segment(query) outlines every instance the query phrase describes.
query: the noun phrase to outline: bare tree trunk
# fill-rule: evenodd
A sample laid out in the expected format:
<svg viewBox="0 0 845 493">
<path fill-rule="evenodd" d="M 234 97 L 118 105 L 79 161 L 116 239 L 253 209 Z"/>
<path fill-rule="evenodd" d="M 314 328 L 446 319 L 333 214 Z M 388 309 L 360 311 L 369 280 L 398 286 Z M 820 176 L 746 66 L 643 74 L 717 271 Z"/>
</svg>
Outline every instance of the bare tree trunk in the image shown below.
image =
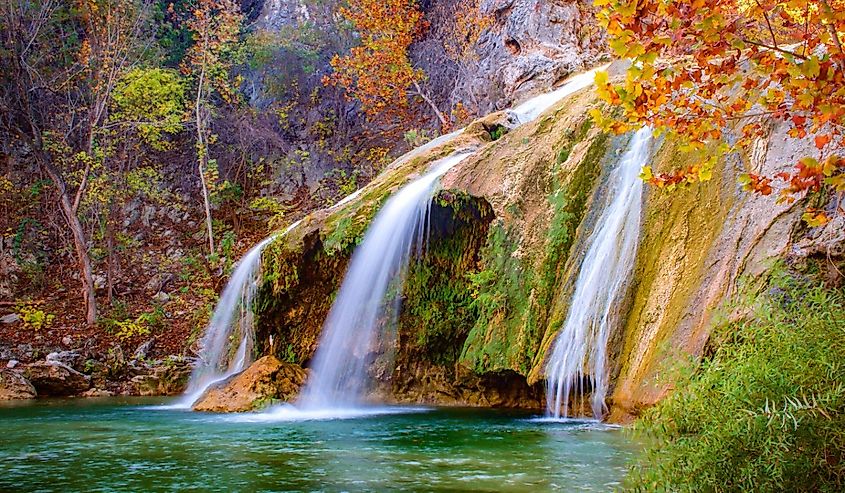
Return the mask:
<svg viewBox="0 0 845 493">
<path fill-rule="evenodd" d="M 112 220 L 114 213 L 112 204 L 110 203 L 108 207 L 106 222 L 106 235 L 108 256 L 107 283 L 107 294 L 109 305 L 114 305 L 114 280 L 116 272 L 115 263 L 115 258 L 114 235 Z"/>
<path fill-rule="evenodd" d="M 41 156 L 39 159 L 43 168 L 58 189 L 61 209 L 71 232 L 79 271 L 82 283 L 82 291 L 86 312 L 86 321 L 89 326 L 95 325 L 97 313 L 95 287 L 92 272 L 91 262 L 83 229 L 75 210 L 68 195 L 65 183 L 58 170 L 53 167 L 45 156 Z"/>
<path fill-rule="evenodd" d="M 198 158 L 197 165 L 200 178 L 206 222 L 206 226 L 209 244 L 209 254 L 213 254 L 215 250 L 214 243 L 212 216 L 210 205 L 208 186 L 205 175 L 205 169 L 207 168 L 208 152 L 205 136 L 204 119 L 202 113 L 202 99 L 205 70 L 204 66 L 200 74 L 195 105 L 195 114 L 197 130 L 197 148 Z"/>
<path fill-rule="evenodd" d="M 450 126 L 450 121 L 446 117 L 439 109 L 430 97 L 424 92 L 416 80 L 413 84 L 415 89 L 417 93 L 428 105 L 433 111 L 439 120 L 441 125 L 441 129 L 448 129 Z"/>
</svg>

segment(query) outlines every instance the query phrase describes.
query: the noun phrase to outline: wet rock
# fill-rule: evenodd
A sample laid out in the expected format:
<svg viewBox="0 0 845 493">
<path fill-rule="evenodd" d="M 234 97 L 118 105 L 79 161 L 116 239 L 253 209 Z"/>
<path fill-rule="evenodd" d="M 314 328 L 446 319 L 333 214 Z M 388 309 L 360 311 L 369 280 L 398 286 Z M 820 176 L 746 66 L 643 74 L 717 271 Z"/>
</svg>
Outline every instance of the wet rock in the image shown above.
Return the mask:
<svg viewBox="0 0 845 493">
<path fill-rule="evenodd" d="M 282 362 L 273 356 L 265 356 L 254 363 L 245 371 L 209 389 L 194 405 L 194 409 L 198 411 L 225 412 L 242 412 L 254 410 L 273 401 L 288 401 L 294 399 L 297 395 L 306 378 L 306 372 L 300 366 Z"/>
<path fill-rule="evenodd" d="M 91 388 L 80 395 L 83 397 L 89 398 L 98 397 L 108 397 L 113 395 L 113 393 L 107 390 L 102 389 L 98 388 Z"/>
<path fill-rule="evenodd" d="M 9 314 L 2 316 L 4 317 L 0 317 L 0 323 L 7 324 L 11 324 L 19 322 L 21 319 L 20 315 L 16 313 L 11 313 L 13 314 Z"/>
<path fill-rule="evenodd" d="M 36 397 L 37 393 L 35 387 L 19 372 L 8 369 L 0 369 L 0 400 L 32 399 Z"/>
<path fill-rule="evenodd" d="M 29 365 L 24 371 L 24 375 L 32 384 L 40 396 L 68 396 L 77 395 L 87 390 L 90 386 L 90 378 L 62 363 L 55 362 L 40 362 Z"/>
</svg>

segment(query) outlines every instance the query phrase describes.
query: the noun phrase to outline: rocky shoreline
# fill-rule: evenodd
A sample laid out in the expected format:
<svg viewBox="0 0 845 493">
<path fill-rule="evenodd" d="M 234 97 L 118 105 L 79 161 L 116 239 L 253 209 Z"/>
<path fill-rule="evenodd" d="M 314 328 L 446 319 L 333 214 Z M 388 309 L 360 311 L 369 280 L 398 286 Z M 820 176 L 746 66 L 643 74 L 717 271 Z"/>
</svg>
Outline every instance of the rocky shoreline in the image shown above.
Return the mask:
<svg viewBox="0 0 845 493">
<path fill-rule="evenodd" d="M 99 397 L 117 395 L 138 396 L 175 395 L 183 392 L 197 359 L 181 355 L 171 355 L 161 358 L 149 357 L 156 340 L 150 339 L 135 350 L 132 355 L 127 357 L 118 345 L 104 353 L 78 348 L 56 350 L 49 352 L 42 358 L 38 356 L 45 353 L 27 344 L 20 344 L 13 347 L 0 345 L 0 400 L 31 399 L 41 397 Z"/>
</svg>

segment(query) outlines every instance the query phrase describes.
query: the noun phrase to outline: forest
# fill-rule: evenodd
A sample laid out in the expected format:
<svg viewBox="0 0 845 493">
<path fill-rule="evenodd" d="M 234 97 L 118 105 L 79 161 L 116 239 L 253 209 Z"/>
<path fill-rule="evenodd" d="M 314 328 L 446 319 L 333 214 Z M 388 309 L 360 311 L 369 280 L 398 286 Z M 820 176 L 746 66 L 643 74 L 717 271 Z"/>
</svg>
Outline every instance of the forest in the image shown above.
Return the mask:
<svg viewBox="0 0 845 493">
<path fill-rule="evenodd" d="M 0 415 L 15 439 L 0 450 L 0 489 L 39 490 L 26 473 L 44 452 L 49 434 L 24 434 L 29 408 L 46 431 L 49 419 L 115 421 L 123 427 L 92 431 L 90 449 L 70 424 L 56 428 L 64 458 L 45 473 L 60 490 L 104 489 L 524 491 L 842 491 L 845 476 L 845 0 L 10 0 L 0 3 Z M 240 456 L 193 470 L 179 483 L 174 471 L 234 441 Z M 140 425 L 197 445 L 197 450 L 170 457 L 174 444 L 131 439 Z M 123 466 L 97 446 L 118 439 L 129 460 L 156 472 L 117 478 Z M 296 445 L 282 455 L 267 444 L 287 440 Z M 214 431 L 198 429 L 191 415 L 212 421 Z M 458 462 L 437 468 L 452 453 Z"/>
</svg>

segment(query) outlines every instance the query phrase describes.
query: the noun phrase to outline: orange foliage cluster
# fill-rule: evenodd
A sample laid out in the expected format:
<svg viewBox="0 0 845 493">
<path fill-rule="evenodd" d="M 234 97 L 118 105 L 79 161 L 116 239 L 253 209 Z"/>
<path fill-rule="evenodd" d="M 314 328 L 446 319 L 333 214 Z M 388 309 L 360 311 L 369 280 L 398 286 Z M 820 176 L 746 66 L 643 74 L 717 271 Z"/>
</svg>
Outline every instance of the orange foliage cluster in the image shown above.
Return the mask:
<svg viewBox="0 0 845 493">
<path fill-rule="evenodd" d="M 785 183 L 780 199 L 791 202 L 801 193 L 829 187 L 838 192 L 845 192 L 845 161 L 832 153 L 845 145 L 845 54 L 842 45 L 845 34 L 845 0 L 595 0 L 603 8 L 598 17 L 609 33 L 611 47 L 618 56 L 633 59 L 625 82 L 617 87 L 609 83 L 605 75 L 597 77 L 598 92 L 605 100 L 624 109 L 622 122 L 604 122 L 619 132 L 642 124 L 683 137 L 692 151 L 702 154 L 701 165 L 659 174 L 644 170 L 647 180 L 660 186 L 671 186 L 709 179 L 716 160 L 702 157 L 713 148 L 705 149 L 705 142 L 716 140 L 730 141 L 718 148 L 717 155 L 745 148 L 766 133 L 759 117 L 767 117 L 789 123 L 789 135 L 798 139 L 813 135 L 822 159 L 806 158 L 797 163 L 794 171 L 773 178 Z M 741 179 L 747 189 L 766 195 L 772 193 L 772 178 L 746 174 Z M 739 135 L 729 135 L 735 127 Z"/>
<path fill-rule="evenodd" d="M 341 8 L 340 14 L 352 23 L 355 29 L 360 35 L 360 46 L 353 48 L 348 56 L 335 56 L 330 63 L 335 72 L 324 78 L 325 85 L 337 85 L 346 89 L 348 96 L 359 101 L 368 119 L 388 123 L 408 120 L 409 111 L 409 89 L 425 77 L 423 72 L 413 67 L 408 57 L 408 48 L 427 26 L 422 13 L 415 0 L 350 0 L 347 7 Z"/>
<path fill-rule="evenodd" d="M 444 38 L 444 46 L 447 53 L 452 59 L 458 61 L 477 58 L 473 50 L 482 33 L 493 25 L 495 17 L 482 13 L 480 8 L 481 0 L 460 0 L 452 6 L 453 11 L 442 14 L 447 32 Z"/>
<path fill-rule="evenodd" d="M 182 73 L 199 77 L 200 92 L 207 92 L 206 85 L 216 90 L 226 102 L 231 103 L 238 100 L 237 82 L 230 81 L 231 56 L 238 40 L 243 19 L 239 4 L 236 0 L 198 0 L 190 18 L 184 24 L 192 34 L 194 43 L 187 52 L 182 67 Z"/>
</svg>

